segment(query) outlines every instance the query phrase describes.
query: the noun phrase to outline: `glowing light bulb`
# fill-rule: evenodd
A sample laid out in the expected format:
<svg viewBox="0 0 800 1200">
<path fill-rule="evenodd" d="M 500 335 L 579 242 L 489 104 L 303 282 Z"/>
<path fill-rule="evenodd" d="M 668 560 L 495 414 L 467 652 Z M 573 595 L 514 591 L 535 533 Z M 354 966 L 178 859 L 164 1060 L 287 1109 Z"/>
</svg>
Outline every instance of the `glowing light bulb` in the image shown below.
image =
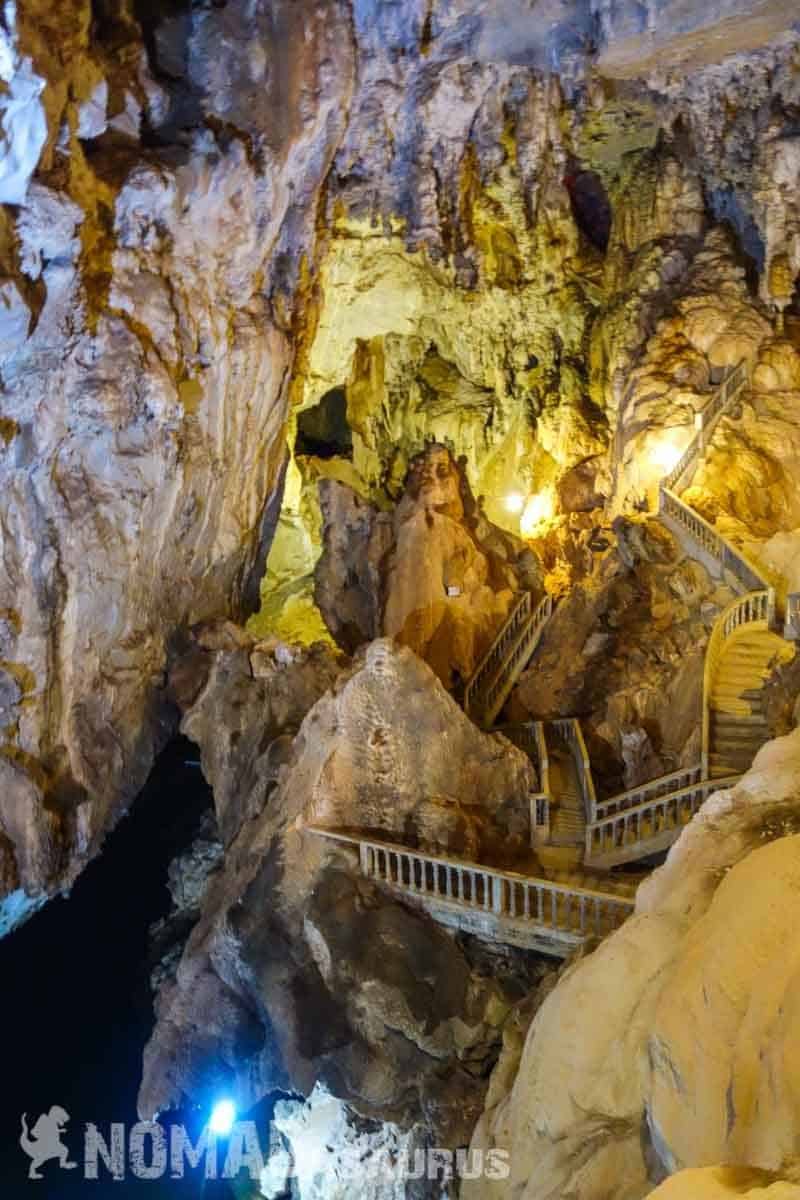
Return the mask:
<svg viewBox="0 0 800 1200">
<path fill-rule="evenodd" d="M 544 491 L 531 496 L 526 505 L 520 521 L 520 531 L 523 536 L 533 536 L 538 526 L 552 518 L 555 511 L 555 498 L 551 491 Z"/>
<path fill-rule="evenodd" d="M 237 1110 L 233 1102 L 227 1098 L 219 1101 L 214 1105 L 209 1122 L 209 1129 L 214 1133 L 224 1136 L 230 1133 L 236 1120 Z"/>
<path fill-rule="evenodd" d="M 662 473 L 667 474 L 675 467 L 681 456 L 682 452 L 678 447 L 668 441 L 659 441 L 649 449 L 650 458 L 654 464 Z"/>
<path fill-rule="evenodd" d="M 521 492 L 510 492 L 505 499 L 505 507 L 510 513 L 517 514 L 522 512 L 525 505 L 525 499 Z"/>
</svg>

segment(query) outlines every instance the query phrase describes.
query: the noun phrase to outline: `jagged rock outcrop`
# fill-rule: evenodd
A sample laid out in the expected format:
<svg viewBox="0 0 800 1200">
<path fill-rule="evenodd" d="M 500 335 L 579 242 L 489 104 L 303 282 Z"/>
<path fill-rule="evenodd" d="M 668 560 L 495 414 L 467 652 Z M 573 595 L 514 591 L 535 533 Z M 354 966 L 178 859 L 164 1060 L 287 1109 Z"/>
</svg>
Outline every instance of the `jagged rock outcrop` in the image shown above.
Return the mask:
<svg viewBox="0 0 800 1200">
<path fill-rule="evenodd" d="M 450 442 L 491 520 L 519 531 L 504 503 L 510 492 L 522 494 L 524 528 L 620 492 L 616 427 L 628 374 L 683 281 L 707 225 L 727 220 L 753 265 L 736 287 L 742 320 L 756 330 L 779 308 L 791 330 L 798 269 L 795 38 L 770 17 L 733 41 L 716 8 L 694 30 L 699 61 L 738 48 L 749 52 L 676 78 L 661 70 L 660 48 L 682 57 L 669 30 L 669 11 L 628 4 L 603 7 L 594 26 L 572 4 L 546 16 L 515 2 L 489 6 L 466 0 L 349 6 L 342 1 L 232 0 L 163 14 L 151 5 L 23 2 L 3 14 L 0 297 L 2 548 L 0 591 L 0 708 L 4 793 L 0 858 L 5 928 L 73 878 L 138 790 L 175 717 L 162 684 L 176 633 L 202 619 L 251 612 L 278 512 L 287 430 L 293 443 L 297 415 L 344 388 L 348 431 L 337 466 L 308 466 L 301 553 L 285 555 L 307 582 L 289 625 L 312 642 L 321 629 L 307 586 L 320 547 L 316 479 L 339 477 L 382 505 L 396 499 L 409 462 L 430 437 Z M 772 347 L 758 379 L 774 400 L 795 376 L 784 349 Z M 638 69 L 648 84 L 604 89 L 592 67 L 629 79 Z M 649 425 L 676 423 L 666 408 Z"/>
<path fill-rule="evenodd" d="M 328 479 L 320 484 L 320 498 L 324 521 L 324 548 L 315 572 L 315 600 L 337 642 L 351 650 L 376 636 L 387 636 L 408 647 L 430 664 L 446 686 L 468 679 L 505 618 L 519 588 L 542 589 L 537 560 L 525 543 L 489 524 L 472 497 L 465 479 L 446 447 L 433 444 L 413 460 L 402 496 L 392 512 L 383 512 L 365 501 L 344 484 Z"/>
<path fill-rule="evenodd" d="M 671 535 L 657 521 L 618 519 L 609 527 L 597 513 L 540 544 L 545 563 L 555 562 L 560 579 L 570 583 L 546 629 L 538 652 L 512 695 L 509 711 L 514 720 L 580 714 L 595 773 L 607 795 L 698 761 L 705 648 L 715 620 L 734 593 L 712 580 L 702 565 L 686 557 Z"/>
<path fill-rule="evenodd" d="M 172 637 L 182 626 L 210 617 L 251 610 L 279 500 L 288 373 L 296 349 L 289 327 L 299 265 L 314 233 L 313 204 L 344 123 L 353 49 L 347 20 L 328 19 L 339 11 L 334 3 L 300 12 L 292 4 L 274 6 L 275 26 L 260 14 L 258 52 L 238 54 L 255 32 L 243 4 L 198 10 L 161 27 L 149 62 L 142 33 L 127 6 L 92 6 L 82 1 L 73 5 L 22 4 L 5 9 L 6 40 L 16 45 L 16 78 L 31 81 L 25 106 L 5 107 L 6 199 L 3 220 L 3 394 L 0 415 L 2 708 L 3 815 L 0 860 L 5 901 L 0 926 L 17 919 L 50 892 L 69 883 L 138 790 L 175 719 L 162 686 Z M 36 181 L 17 188 L 23 153 Z M 168 87 L 154 79 L 170 47 Z M 254 87 L 263 99 L 253 107 L 242 100 Z M 284 66 L 281 73 L 266 71 L 270 57 Z"/>
<path fill-rule="evenodd" d="M 146 1053 L 140 1104 L 142 1112 L 159 1111 L 213 1083 L 233 1089 L 245 1107 L 277 1087 L 309 1095 L 317 1079 L 361 1114 L 410 1128 L 421 1123 L 423 1136 L 442 1146 L 463 1144 L 477 1115 L 487 1072 L 499 1049 L 500 1030 L 512 1004 L 543 969 L 523 955 L 509 957 L 500 982 L 489 961 L 361 876 L 351 853 L 306 831 L 309 823 L 378 831 L 382 837 L 459 853 L 506 854 L 515 845 L 523 849 L 529 836 L 528 791 L 536 784 L 529 760 L 502 739 L 477 733 L 429 669 L 409 651 L 380 640 L 310 709 L 279 772 L 275 791 L 267 734 L 260 719 L 257 678 L 246 700 L 240 675 L 230 686 L 223 676 L 224 654 L 201 701 L 183 719 L 197 740 L 228 829 L 223 867 L 213 878 L 173 982 L 166 985 L 156 1001 L 157 1025 Z M 221 758 L 214 753 L 219 711 L 230 704 L 242 713 L 241 733 Z M 238 827 L 230 826 L 232 808 L 225 797 L 236 792 Z"/>
<path fill-rule="evenodd" d="M 798 1115 L 791 1064 L 800 979 L 791 931 L 797 919 L 800 855 L 800 730 L 763 747 L 750 771 L 733 791 L 714 794 L 672 849 L 665 865 L 639 887 L 635 915 L 589 957 L 570 967 L 533 1019 L 513 1086 L 503 1096 L 496 1091 L 475 1135 L 475 1145 L 495 1144 L 511 1151 L 512 1174 L 506 1183 L 464 1184 L 463 1196 L 490 1200 L 513 1195 L 535 1200 L 575 1194 L 589 1200 L 613 1194 L 621 1200 L 640 1200 L 666 1172 L 721 1162 L 735 1162 L 796 1180 L 795 1139 Z"/>
</svg>

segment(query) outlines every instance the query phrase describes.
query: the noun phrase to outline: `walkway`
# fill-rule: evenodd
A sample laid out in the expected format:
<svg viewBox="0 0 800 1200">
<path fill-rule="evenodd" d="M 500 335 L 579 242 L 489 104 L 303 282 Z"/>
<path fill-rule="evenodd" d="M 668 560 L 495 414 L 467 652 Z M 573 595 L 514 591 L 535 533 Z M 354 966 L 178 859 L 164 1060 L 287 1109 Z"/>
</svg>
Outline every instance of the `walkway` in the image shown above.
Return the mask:
<svg viewBox="0 0 800 1200">
<path fill-rule="evenodd" d="M 443 925 L 482 938 L 565 958 L 586 944 L 615 930 L 633 910 L 633 899 L 611 891 L 597 891 L 500 870 L 464 860 L 432 855 L 400 845 L 309 825 L 307 832 L 356 849 L 362 874 L 419 907 Z"/>
<path fill-rule="evenodd" d="M 598 803 L 579 719 L 571 718 L 504 726 L 499 730 L 533 759 L 538 771 L 539 791 L 530 796 L 532 846 L 540 855 L 573 850 L 583 870 L 605 871 L 665 852 L 712 793 L 735 784 L 769 734 L 763 706 L 763 683 L 776 664 L 794 657 L 793 640 L 800 637 L 800 594 L 789 595 L 780 615 L 775 588 L 762 571 L 680 498 L 692 481 L 719 420 L 734 409 L 749 386 L 748 366 L 743 362 L 729 372 L 697 418 L 695 434 L 680 461 L 659 485 L 659 517 L 688 555 L 701 561 L 712 575 L 739 593 L 717 618 L 706 652 L 703 691 L 702 761 Z M 633 910 L 632 898 L 619 892 L 627 886 L 610 875 L 600 888 L 518 874 L 340 831 L 309 827 L 309 832 L 357 850 L 362 874 L 416 904 L 443 925 L 484 938 L 563 957 L 619 926 Z M 483 729 L 490 729 L 538 645 L 555 606 L 549 595 L 536 603 L 527 592 L 519 600 L 465 688 L 464 709 Z"/>
</svg>

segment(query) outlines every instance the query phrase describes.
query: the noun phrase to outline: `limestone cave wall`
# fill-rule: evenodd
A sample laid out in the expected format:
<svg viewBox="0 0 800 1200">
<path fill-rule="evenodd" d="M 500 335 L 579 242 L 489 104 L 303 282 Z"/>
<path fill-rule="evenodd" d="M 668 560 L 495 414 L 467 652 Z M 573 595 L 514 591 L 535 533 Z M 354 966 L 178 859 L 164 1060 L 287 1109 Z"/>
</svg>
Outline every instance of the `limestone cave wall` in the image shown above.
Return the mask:
<svg viewBox="0 0 800 1200">
<path fill-rule="evenodd" d="M 784 5 L 572 4 L 533 9 L 521 0 L 219 0 L 157 6 L 126 0 L 22 0 L 2 10 L 0 53 L 0 934 L 72 882 L 139 791 L 157 751 L 180 725 L 197 742 L 214 795 L 223 862 L 195 904 L 199 920 L 161 976 L 140 1104 L 148 1114 L 224 1077 L 255 1102 L 275 1085 L 313 1095 L 317 1083 L 392 1138 L 465 1145 L 482 1111 L 475 1142 L 515 1149 L 514 1195 L 601 1197 L 622 1177 L 630 1200 L 645 1195 L 663 1171 L 725 1163 L 733 1153 L 767 1174 L 787 1168 L 795 1098 L 761 1095 L 752 1054 L 732 1055 L 711 1028 L 729 990 L 714 939 L 732 947 L 763 921 L 793 893 L 796 736 L 764 753 L 732 799 L 719 799 L 639 895 L 637 916 L 590 957 L 571 966 L 550 998 L 551 973 L 509 954 L 501 972 L 474 941 L 458 942 L 357 875 L 352 852 L 302 840 L 304 826 L 329 819 L 465 854 L 523 852 L 536 771 L 521 752 L 472 728 L 455 697 L 522 590 L 562 598 L 537 660 L 508 702 L 512 718 L 581 714 L 604 790 L 633 785 L 695 759 L 703 650 L 729 594 L 650 520 L 659 480 L 679 458 L 721 373 L 746 358 L 753 383 L 739 411 L 725 418 L 692 488 L 691 503 L 788 590 L 798 587 L 800 356 L 800 40 Z M 747 970 L 744 1026 L 769 1062 L 784 1052 L 790 1022 Z M 690 1001 L 708 1038 L 708 1061 L 697 1065 L 676 1016 Z M 775 733 L 788 724 L 796 692 L 789 669 L 774 682 Z M 570 1031 L 601 992 L 601 1035 L 576 1047 Z M 675 1089 L 705 1113 L 728 1104 L 729 1125 L 687 1122 Z M 705 1176 L 709 1191 L 754 1181 Z M 609 1070 L 609 1046 L 625 1043 L 623 1067 Z M 792 961 L 777 973 L 791 1000 Z"/>
</svg>

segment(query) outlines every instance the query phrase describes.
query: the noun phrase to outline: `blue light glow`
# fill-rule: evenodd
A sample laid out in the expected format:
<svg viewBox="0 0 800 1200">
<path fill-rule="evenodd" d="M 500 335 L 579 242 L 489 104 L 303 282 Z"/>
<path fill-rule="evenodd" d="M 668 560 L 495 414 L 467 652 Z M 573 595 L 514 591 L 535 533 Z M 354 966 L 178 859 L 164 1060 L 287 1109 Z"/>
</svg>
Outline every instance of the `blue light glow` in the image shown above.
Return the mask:
<svg viewBox="0 0 800 1200">
<path fill-rule="evenodd" d="M 219 1101 L 214 1105 L 209 1122 L 209 1128 L 213 1133 L 224 1136 L 230 1133 L 236 1120 L 237 1110 L 233 1102 L 227 1098 Z"/>
</svg>

